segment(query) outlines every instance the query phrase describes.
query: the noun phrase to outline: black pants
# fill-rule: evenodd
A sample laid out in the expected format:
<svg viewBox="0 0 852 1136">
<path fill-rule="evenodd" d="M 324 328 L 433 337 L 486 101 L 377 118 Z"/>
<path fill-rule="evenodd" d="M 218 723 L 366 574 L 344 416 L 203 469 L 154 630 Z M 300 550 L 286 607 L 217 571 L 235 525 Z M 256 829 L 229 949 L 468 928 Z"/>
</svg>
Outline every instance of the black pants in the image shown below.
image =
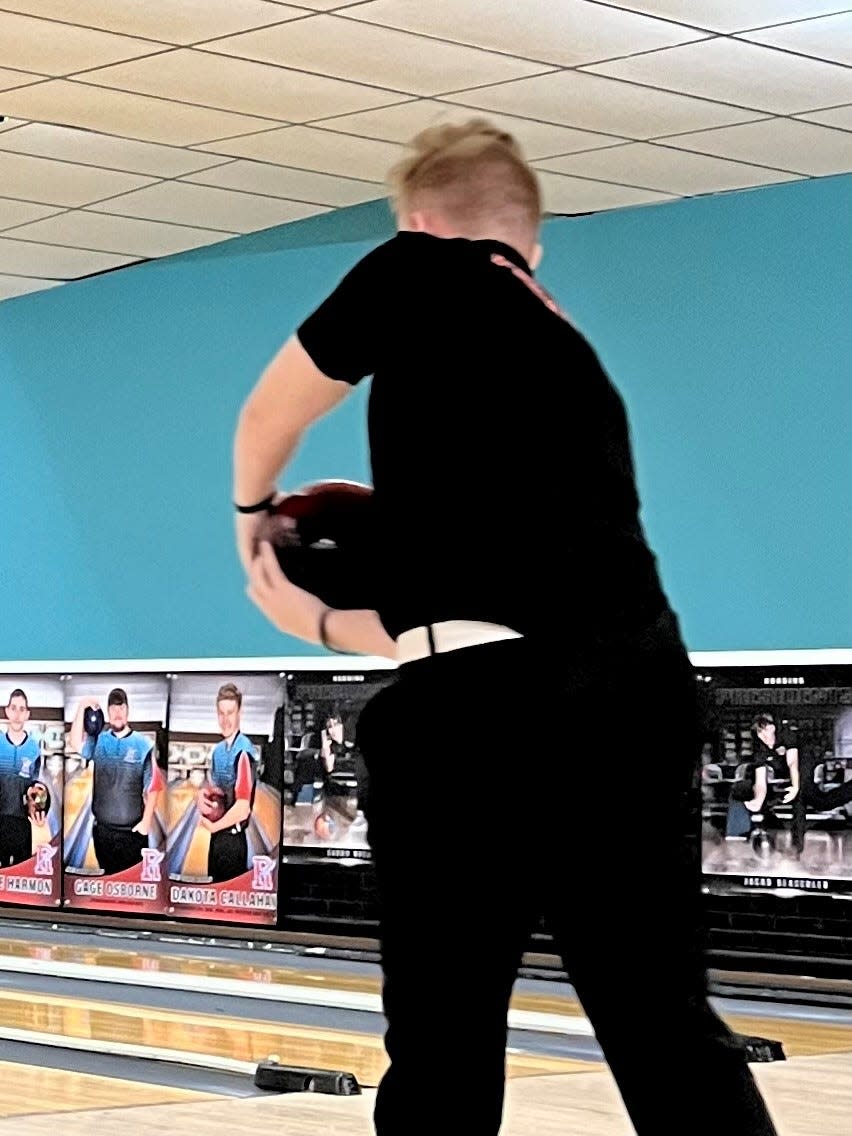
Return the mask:
<svg viewBox="0 0 852 1136">
<path fill-rule="evenodd" d="M 335 765 L 331 771 L 326 774 L 325 791 L 328 797 L 348 798 L 352 793 L 352 787 L 354 783 L 354 794 L 357 799 L 357 808 L 366 812 L 369 789 L 369 773 L 363 757 L 358 751 L 353 751 Z"/>
<path fill-rule="evenodd" d="M 317 753 L 299 754 L 296 759 L 293 784 L 290 788 L 294 805 L 302 789 L 307 785 L 313 785 L 318 782 L 322 782 L 324 795 L 328 797 L 349 797 L 350 789 L 343 777 L 356 783 L 357 808 L 364 810 L 369 788 L 369 775 L 365 761 L 359 751 L 354 751 L 344 762 L 337 764 L 329 773 L 321 756 Z"/>
<path fill-rule="evenodd" d="M 792 803 L 792 822 L 791 827 L 793 847 L 800 853 L 804 848 L 808 809 L 820 812 L 838 809 L 852 802 L 852 780 L 840 784 L 828 790 L 822 790 L 813 781 L 813 767 L 811 762 L 811 767 L 802 773 L 801 790 Z"/>
<path fill-rule="evenodd" d="M 32 856 L 32 830 L 28 818 L 11 815 L 1 815 L 0 820 L 0 867 L 7 867 L 13 864 L 19 864 L 28 859 Z"/>
<path fill-rule="evenodd" d="M 142 860 L 143 849 L 148 847 L 148 837 L 124 828 L 120 828 L 96 821 L 93 827 L 93 839 L 95 855 L 99 865 L 107 875 L 119 873 L 128 869 Z"/>
<path fill-rule="evenodd" d="M 370 771 L 369 834 L 380 889 L 385 1045 L 391 1063 L 378 1089 L 374 1117 L 378 1136 L 405 1136 L 413 1130 L 442 1132 L 449 1114 L 464 1136 L 494 1136 L 500 1128 L 503 1107 L 508 1004 L 519 964 L 540 916 L 544 917 L 639 1136 L 656 1136 L 668 1130 L 699 1136 L 769 1136 L 775 1132 L 741 1048 L 707 1001 L 701 893 L 700 794 L 697 781 L 700 747 L 694 676 L 673 619 L 645 642 L 610 647 L 542 674 L 542 654 L 524 639 L 468 648 L 404 665 L 359 715 L 358 740 Z M 530 705 L 534 698 L 544 723 L 535 764 L 508 744 L 496 744 L 487 723 L 503 721 L 506 706 Z M 422 766 L 431 768 L 430 780 L 473 785 L 466 796 L 449 803 L 433 841 L 413 836 L 423 801 Z M 628 804 L 620 787 L 609 810 L 600 785 L 623 786 L 627 777 L 636 788 L 636 804 Z M 524 761 L 536 780 L 519 806 L 517 762 Z M 431 1076 L 437 1060 L 448 1075 Z"/>
<path fill-rule="evenodd" d="M 246 828 L 242 825 L 237 833 L 232 829 L 221 830 L 211 834 L 208 861 L 208 873 L 211 877 L 211 882 L 218 883 L 233 879 L 247 871 L 248 848 Z"/>
</svg>

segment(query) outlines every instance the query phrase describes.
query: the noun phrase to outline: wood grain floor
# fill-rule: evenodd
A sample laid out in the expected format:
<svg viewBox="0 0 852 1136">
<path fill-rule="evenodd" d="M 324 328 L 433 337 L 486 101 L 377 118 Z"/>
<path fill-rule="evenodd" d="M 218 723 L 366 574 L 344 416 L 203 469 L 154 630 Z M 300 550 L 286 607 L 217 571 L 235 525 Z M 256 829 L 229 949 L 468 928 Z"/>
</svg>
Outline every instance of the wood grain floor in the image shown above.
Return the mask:
<svg viewBox="0 0 852 1136">
<path fill-rule="evenodd" d="M 267 1095 L 241 1100 L 157 1085 L 157 1061 L 151 1060 L 151 1085 L 0 1061 L 0 1136 L 81 1136 L 108 1129 L 109 1136 L 181 1136 L 220 1136 L 224 1128 L 246 1133 L 254 1128 L 300 1136 L 370 1136 L 374 1088 L 387 1064 L 380 1035 L 262 1020 L 262 1010 L 255 1005 L 256 1019 L 215 1013 L 191 1013 L 145 1006 L 145 987 L 140 987 L 133 1005 L 85 997 L 86 982 L 78 984 L 79 997 L 27 992 L 25 988 L 0 990 L 0 1036 L 66 1037 L 82 1048 L 95 1043 L 138 1046 L 143 1051 L 166 1051 L 256 1063 L 275 1053 L 286 1064 L 354 1072 L 364 1090 L 361 1096 L 346 1098 L 307 1094 Z M 728 1012 L 722 1014 L 737 1032 L 779 1039 L 788 1060 L 752 1066 L 783 1136 L 852 1136 L 852 1024 L 812 1020 L 797 1012 L 785 1018 Z M 507 1059 L 508 1085 L 503 1136 L 629 1136 L 632 1130 L 605 1064 L 512 1052 Z M 272 990 L 288 986 L 378 997 L 379 981 L 367 974 L 163 955 L 153 952 L 1 940 L 0 961 L 32 960 L 31 973 L 41 964 L 92 967 L 101 976 L 143 971 L 155 986 L 159 973 L 251 984 Z M 584 1013 L 567 986 L 564 994 L 515 993 L 512 1008 L 540 1015 L 580 1018 Z M 25 986 L 27 967 L 18 982 Z"/>
<path fill-rule="evenodd" d="M 183 1132 L 198 1136 L 222 1136 L 223 1131 L 284 1133 L 288 1136 L 371 1136 L 370 1116 L 375 1092 L 369 1089 L 360 1096 L 347 1098 L 302 1094 L 236 1100 L 200 1099 L 192 1102 L 137 1105 L 128 1099 L 125 1107 L 98 1107 L 56 1115 L 56 1111 L 0 1119 L 0 1136 L 56 1136 L 57 1129 L 65 1136 L 88 1136 L 97 1131 L 108 1132 L 110 1136 L 174 1136 Z M 602 1069 L 568 1076 L 554 1075 L 510 1080 L 502 1136 L 633 1136 L 609 1073 Z M 784 1062 L 752 1066 L 782 1136 L 849 1136 L 852 1113 L 852 1054 L 835 1054 L 825 1057 L 800 1057 Z M 452 1132 L 452 1115 L 447 1116 L 447 1132 Z"/>
</svg>

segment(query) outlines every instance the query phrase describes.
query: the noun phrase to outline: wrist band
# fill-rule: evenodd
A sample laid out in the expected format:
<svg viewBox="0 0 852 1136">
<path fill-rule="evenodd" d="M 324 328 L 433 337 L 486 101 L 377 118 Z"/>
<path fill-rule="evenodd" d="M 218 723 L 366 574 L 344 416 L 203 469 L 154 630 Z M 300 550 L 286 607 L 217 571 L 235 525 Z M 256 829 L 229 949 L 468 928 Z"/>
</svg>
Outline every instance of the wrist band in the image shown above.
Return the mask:
<svg viewBox="0 0 852 1136">
<path fill-rule="evenodd" d="M 325 649 L 333 653 L 340 654 L 346 654 L 347 652 L 339 650 L 330 644 L 328 640 L 326 626 L 329 617 L 336 609 L 330 607 L 326 607 L 320 616 L 319 623 L 319 636 L 321 644 Z"/>
<path fill-rule="evenodd" d="M 251 505 L 241 505 L 234 502 L 234 507 L 237 512 L 243 514 L 250 514 L 265 511 L 271 505 L 277 493 L 273 492 L 262 500 Z"/>
</svg>

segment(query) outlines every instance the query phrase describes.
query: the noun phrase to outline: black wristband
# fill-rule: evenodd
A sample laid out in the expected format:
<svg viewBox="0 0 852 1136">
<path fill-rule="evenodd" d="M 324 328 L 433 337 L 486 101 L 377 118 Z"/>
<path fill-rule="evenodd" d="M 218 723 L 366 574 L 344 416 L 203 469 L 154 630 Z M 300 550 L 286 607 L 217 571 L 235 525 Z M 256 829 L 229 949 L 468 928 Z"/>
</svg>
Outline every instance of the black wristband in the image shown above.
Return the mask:
<svg viewBox="0 0 852 1136">
<path fill-rule="evenodd" d="M 327 619 L 336 609 L 330 607 L 326 607 L 320 616 L 319 623 L 319 636 L 321 644 L 325 649 L 333 653 L 340 654 L 346 654 L 347 652 L 339 650 L 330 644 L 328 640 L 326 628 Z"/>
<path fill-rule="evenodd" d="M 275 499 L 276 494 L 274 491 L 262 500 L 251 505 L 240 505 L 234 501 L 234 507 L 237 512 L 243 514 L 249 514 L 266 511 Z"/>
</svg>

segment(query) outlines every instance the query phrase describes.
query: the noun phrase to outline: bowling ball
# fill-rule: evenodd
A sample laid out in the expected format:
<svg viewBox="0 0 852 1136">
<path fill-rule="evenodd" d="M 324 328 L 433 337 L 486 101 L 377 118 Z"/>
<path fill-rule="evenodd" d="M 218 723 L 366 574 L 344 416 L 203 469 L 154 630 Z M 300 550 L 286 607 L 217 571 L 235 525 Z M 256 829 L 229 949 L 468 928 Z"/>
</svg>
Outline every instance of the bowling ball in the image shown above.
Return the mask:
<svg viewBox="0 0 852 1136">
<path fill-rule="evenodd" d="M 318 815 L 314 822 L 314 833 L 319 839 L 328 840 L 332 839 L 336 833 L 337 829 L 337 823 L 333 817 L 328 813 L 325 812 Z"/>
<path fill-rule="evenodd" d="M 373 487 L 359 482 L 328 479 L 307 484 L 274 504 L 260 522 L 258 538 L 271 542 L 282 570 L 291 582 L 323 600 L 328 606 L 338 609 L 373 609 L 376 605 L 369 553 Z"/>
<path fill-rule="evenodd" d="M 85 733 L 92 738 L 96 738 L 103 729 L 105 724 L 105 719 L 103 711 L 100 707 L 90 707 L 85 708 L 83 723 Z"/>
<path fill-rule="evenodd" d="M 38 823 L 43 823 L 45 815 L 49 807 L 49 794 L 45 785 L 37 783 L 28 787 L 24 796 L 29 818 Z"/>
<path fill-rule="evenodd" d="M 761 828 L 754 831 L 751 840 L 752 848 L 759 858 L 766 858 L 770 856 L 775 848 L 775 839 L 773 834 Z"/>
<path fill-rule="evenodd" d="M 220 787 L 208 782 L 203 787 L 199 796 L 198 806 L 202 817 L 214 823 L 221 819 L 227 810 L 225 791 Z"/>
</svg>

